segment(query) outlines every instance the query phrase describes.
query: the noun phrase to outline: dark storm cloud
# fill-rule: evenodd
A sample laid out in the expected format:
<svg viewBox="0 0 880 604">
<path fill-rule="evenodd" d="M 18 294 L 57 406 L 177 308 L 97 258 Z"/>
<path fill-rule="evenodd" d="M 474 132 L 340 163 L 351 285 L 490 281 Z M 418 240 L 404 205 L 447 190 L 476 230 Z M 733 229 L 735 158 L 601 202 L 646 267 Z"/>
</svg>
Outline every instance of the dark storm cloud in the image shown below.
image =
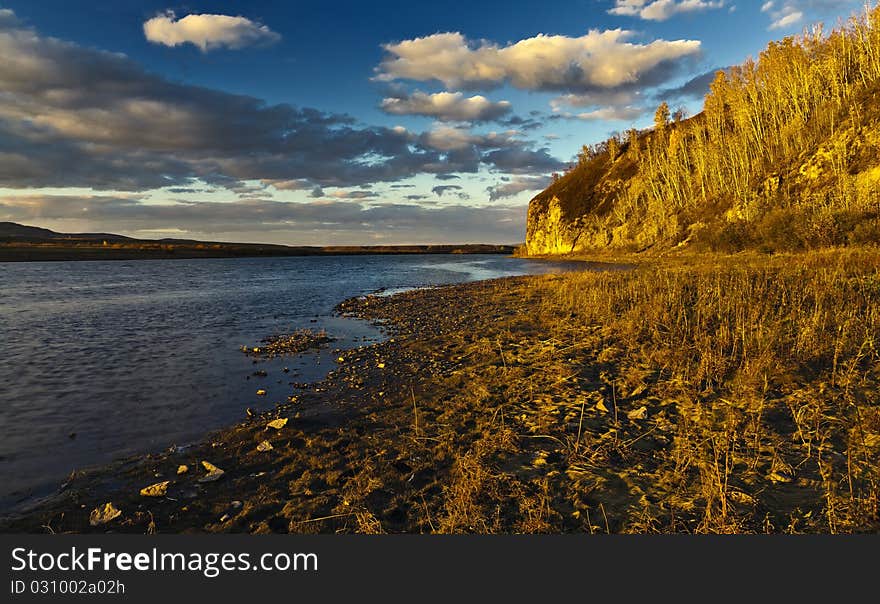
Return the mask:
<svg viewBox="0 0 880 604">
<path fill-rule="evenodd" d="M 532 150 L 517 148 L 507 148 L 489 152 L 484 156 L 484 161 L 490 164 L 500 171 L 515 174 L 542 174 L 565 169 L 567 165 L 550 155 L 547 149 Z"/>
<path fill-rule="evenodd" d="M 697 76 L 677 87 L 662 89 L 657 94 L 657 98 L 668 101 L 673 100 L 698 100 L 704 98 L 709 91 L 711 83 L 715 80 L 718 71 L 725 71 L 730 68 L 716 68 Z"/>
<path fill-rule="evenodd" d="M 432 192 L 439 197 L 442 197 L 445 193 L 450 192 L 461 191 L 462 187 L 458 185 L 440 185 L 432 188 Z"/>
<path fill-rule="evenodd" d="M 73 186 L 134 191 L 167 186 L 188 188 L 196 178 L 213 186 L 242 187 L 241 181 L 297 182 L 297 190 L 318 186 L 350 187 L 372 182 L 393 181 L 421 173 L 476 172 L 486 160 L 486 152 L 514 146 L 527 150 L 529 143 L 483 137 L 466 145 L 445 149 L 425 142 L 423 137 L 403 129 L 359 125 L 352 117 L 282 104 L 270 106 L 260 99 L 174 82 L 148 72 L 123 55 L 100 51 L 41 35 L 17 22 L 11 11 L 1 11 L 0 22 L 0 186 L 20 188 Z M 256 194 L 252 188 L 242 194 Z"/>
<path fill-rule="evenodd" d="M 525 131 L 539 129 L 545 125 L 545 119 L 541 119 L 538 115 L 534 115 L 527 118 L 515 115 L 500 122 L 498 122 L 507 127 Z"/>
</svg>

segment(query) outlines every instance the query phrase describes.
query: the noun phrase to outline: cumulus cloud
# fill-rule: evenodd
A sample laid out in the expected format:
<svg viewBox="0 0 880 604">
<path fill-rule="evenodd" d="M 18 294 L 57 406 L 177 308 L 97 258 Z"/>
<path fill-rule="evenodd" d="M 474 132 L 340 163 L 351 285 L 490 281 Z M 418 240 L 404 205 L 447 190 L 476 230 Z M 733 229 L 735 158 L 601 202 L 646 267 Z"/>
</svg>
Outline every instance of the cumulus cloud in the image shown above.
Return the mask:
<svg viewBox="0 0 880 604">
<path fill-rule="evenodd" d="M 517 138 L 518 131 L 512 130 L 501 132 L 491 132 L 483 134 L 474 133 L 469 127 L 441 124 L 437 124 L 435 127 L 421 135 L 420 141 L 424 146 L 444 152 L 474 148 L 478 150 L 482 150 L 506 147 L 522 146 L 522 141 Z"/>
<path fill-rule="evenodd" d="M 481 95 L 466 97 L 460 92 L 442 92 L 430 94 L 417 91 L 409 95 L 382 99 L 381 109 L 387 113 L 395 115 L 418 115 L 430 117 L 443 121 L 457 121 L 480 122 L 495 120 L 505 115 L 511 111 L 511 104 L 507 101 L 493 102 Z"/>
<path fill-rule="evenodd" d="M 91 49 L 46 36 L 17 23 L 9 10 L 0 16 L 0 186 L 16 188 L 41 187 L 90 187 L 103 190 L 139 191 L 153 188 L 190 186 L 195 179 L 208 185 L 244 190 L 240 182 L 283 183 L 280 188 L 303 190 L 316 187 L 351 187 L 373 182 L 392 182 L 420 174 L 476 173 L 482 166 L 497 168 L 489 152 L 510 148 L 537 152 L 529 142 L 504 135 L 475 135 L 463 130 L 449 136 L 358 124 L 349 116 L 281 104 L 272 106 L 259 99 L 170 81 L 150 73 L 122 55 Z"/>
<path fill-rule="evenodd" d="M 635 32 L 615 29 L 604 31 L 592 30 L 580 37 L 542 34 L 504 46 L 488 41 L 471 42 L 458 32 L 441 33 L 384 45 L 387 55 L 377 68 L 375 79 L 387 82 L 401 79 L 442 82 L 448 88 L 478 89 L 496 87 L 508 83 L 517 88 L 529 90 L 581 92 L 639 87 L 665 82 L 681 63 L 700 55 L 701 43 L 696 40 L 657 40 L 644 45 L 631 42 Z"/>
<path fill-rule="evenodd" d="M 516 176 L 510 179 L 489 187 L 487 189 L 491 201 L 514 196 L 525 191 L 539 191 L 544 189 L 550 185 L 552 179 L 548 176 Z"/>
<path fill-rule="evenodd" d="M 430 207 L 413 203 L 377 203 L 331 200 L 300 203 L 254 199 L 225 202 L 183 202 L 171 204 L 146 203 L 137 197 L 40 195 L 0 196 L 0 220 L 39 224 L 62 232 L 112 232 L 137 237 L 161 236 L 173 224 L 178 237 L 230 241 L 296 242 L 309 245 L 382 243 L 386 237 L 397 243 L 516 243 L 523 241 L 526 212 L 525 205 L 498 205 L 475 207 L 453 204 Z"/>
<path fill-rule="evenodd" d="M 429 147 L 443 152 L 456 151 L 472 148 L 482 142 L 483 137 L 475 134 L 468 128 L 442 125 L 442 126 L 436 127 L 422 135 L 422 143 Z"/>
<path fill-rule="evenodd" d="M 275 43 L 282 37 L 264 25 L 241 16 L 232 16 L 217 14 L 190 14 L 178 19 L 174 12 L 170 11 L 143 22 L 143 31 L 147 40 L 154 43 L 173 47 L 185 44 L 193 44 L 204 52 L 221 48 L 238 49 L 248 46 Z"/>
<path fill-rule="evenodd" d="M 492 169 L 513 174 L 545 174 L 565 168 L 565 164 L 552 156 L 547 148 L 533 148 L 518 138 L 519 131 L 492 132 L 485 134 L 477 134 L 466 128 L 441 124 L 420 136 L 420 143 L 425 147 L 444 152 L 447 162 L 467 165 L 470 157 L 479 156 L 481 161 Z M 445 177 L 438 172 L 438 176 L 441 180 Z"/>
<path fill-rule="evenodd" d="M 637 17 L 644 20 L 659 21 L 664 21 L 679 13 L 692 12 L 720 8 L 725 5 L 725 0 L 616 0 L 615 6 L 608 11 L 612 15 Z"/>
<path fill-rule="evenodd" d="M 588 107 L 622 105 L 629 105 L 638 101 L 641 97 L 641 91 L 627 90 L 617 90 L 615 91 L 599 91 L 580 94 L 567 94 L 558 96 L 551 100 L 550 105 L 554 112 L 561 111 L 563 107 Z"/>
</svg>

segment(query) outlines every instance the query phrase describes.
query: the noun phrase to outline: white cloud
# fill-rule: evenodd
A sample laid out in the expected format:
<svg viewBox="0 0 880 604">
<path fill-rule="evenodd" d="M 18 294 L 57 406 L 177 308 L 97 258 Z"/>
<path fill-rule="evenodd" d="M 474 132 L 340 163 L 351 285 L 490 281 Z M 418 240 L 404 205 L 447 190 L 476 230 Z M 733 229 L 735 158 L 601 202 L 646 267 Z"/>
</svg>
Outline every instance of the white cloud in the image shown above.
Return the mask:
<svg viewBox="0 0 880 604">
<path fill-rule="evenodd" d="M 376 69 L 376 79 L 383 82 L 404 79 L 423 81 L 438 80 L 448 87 L 469 89 L 495 87 L 508 83 L 519 89 L 581 92 L 658 84 L 668 79 L 681 61 L 692 59 L 700 54 L 701 42 L 696 40 L 656 40 L 647 44 L 632 43 L 634 32 L 620 29 L 602 31 L 592 30 L 580 37 L 540 34 L 503 47 L 489 41 L 471 42 L 458 32 L 444 33 L 383 45 L 388 54 Z"/>
<path fill-rule="evenodd" d="M 511 104 L 506 101 L 493 102 L 481 95 L 466 97 L 461 93 L 442 92 L 430 94 L 417 91 L 410 95 L 386 98 L 381 103 L 381 109 L 387 113 L 397 115 L 419 115 L 431 117 L 443 121 L 486 121 L 496 119 L 511 112 Z"/>
<path fill-rule="evenodd" d="M 574 118 L 585 121 L 633 121 L 648 111 L 643 107 L 623 106 L 625 107 L 604 107 L 585 112 L 578 113 L 573 116 Z"/>
<path fill-rule="evenodd" d="M 768 1 L 760 7 L 762 12 L 769 14 L 771 21 L 769 28 L 771 30 L 781 29 L 798 23 L 802 21 L 804 15 L 795 2 L 784 2 L 778 6 L 772 1 Z"/>
<path fill-rule="evenodd" d="M 516 145 L 520 142 L 515 138 L 518 133 L 517 131 L 493 132 L 486 134 L 475 134 L 468 128 L 438 124 L 433 129 L 423 134 L 422 138 L 425 145 L 433 149 L 444 152 L 461 150 L 475 147 L 482 148 L 503 148 Z"/>
<path fill-rule="evenodd" d="M 793 11 L 776 18 L 770 27 L 771 30 L 784 28 L 801 22 L 803 18 L 803 13 L 799 11 Z"/>
<path fill-rule="evenodd" d="M 770 0 L 761 5 L 761 12 L 768 14 L 771 20 L 768 30 L 784 29 L 803 22 L 808 11 L 824 13 L 829 13 L 852 7 L 858 3 L 851 0 Z"/>
<path fill-rule="evenodd" d="M 427 145 L 432 148 L 441 151 L 448 151 L 459 150 L 471 147 L 477 142 L 479 137 L 473 134 L 467 129 L 448 126 L 440 126 L 424 134 Z"/>
<path fill-rule="evenodd" d="M 725 4 L 725 0 L 616 0 L 615 6 L 607 12 L 611 14 L 621 16 L 630 16 L 653 21 L 664 21 L 679 13 L 691 12 L 711 9 L 722 8 Z"/>
<path fill-rule="evenodd" d="M 562 95 L 551 100 L 550 104 L 554 114 L 567 119 L 576 119 L 584 121 L 621 121 L 632 122 L 649 111 L 646 107 L 641 105 L 643 98 L 638 92 L 621 91 L 610 95 L 596 95 L 592 94 L 580 95 L 572 94 Z M 586 111 L 574 112 L 568 111 L 566 107 L 586 108 Z"/>
<path fill-rule="evenodd" d="M 589 93 L 587 94 L 567 94 L 556 97 L 549 102 L 554 112 L 561 112 L 565 106 L 578 107 L 616 106 L 633 104 L 642 97 L 638 92 L 626 91 L 618 91 L 602 94 Z"/>
<path fill-rule="evenodd" d="M 252 45 L 272 43 L 280 40 L 281 36 L 266 26 L 241 16 L 231 16 L 215 14 L 193 14 L 177 19 L 175 13 L 169 12 L 144 21 L 143 28 L 146 39 L 151 42 L 172 47 L 188 43 L 192 44 L 205 51 L 221 48 L 237 49 Z"/>
<path fill-rule="evenodd" d="M 493 201 L 508 197 L 512 197 L 524 191 L 536 191 L 543 190 L 551 184 L 552 180 L 550 176 L 514 176 L 512 178 L 487 188 L 490 200 Z"/>
</svg>

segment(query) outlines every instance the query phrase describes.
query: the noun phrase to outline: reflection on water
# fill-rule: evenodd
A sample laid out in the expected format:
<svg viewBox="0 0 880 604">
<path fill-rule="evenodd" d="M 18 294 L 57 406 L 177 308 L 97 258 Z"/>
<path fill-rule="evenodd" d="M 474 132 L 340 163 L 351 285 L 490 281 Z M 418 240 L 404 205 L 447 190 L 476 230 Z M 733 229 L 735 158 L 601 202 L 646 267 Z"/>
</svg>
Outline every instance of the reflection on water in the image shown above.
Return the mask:
<svg viewBox="0 0 880 604">
<path fill-rule="evenodd" d="M 368 324 L 334 316 L 331 309 L 343 299 L 380 290 L 395 290 L 505 276 L 567 270 L 579 265 L 530 261 L 499 256 L 341 256 L 328 257 L 92 262 L 0 263 L 0 333 L 5 346 L 0 382 L 0 510 L 9 509 L 58 485 L 70 471 L 107 462 L 123 455 L 185 443 L 244 417 L 244 408 L 264 409 L 284 400 L 291 392 L 290 383 L 319 380 L 333 365 L 332 349 L 260 363 L 266 377 L 252 375 L 257 368 L 238 346 L 257 344 L 262 337 L 301 328 L 325 329 L 337 339 L 333 348 L 349 348 L 378 340 L 380 333 Z M 256 389 L 267 389 L 267 397 L 255 397 Z"/>
</svg>

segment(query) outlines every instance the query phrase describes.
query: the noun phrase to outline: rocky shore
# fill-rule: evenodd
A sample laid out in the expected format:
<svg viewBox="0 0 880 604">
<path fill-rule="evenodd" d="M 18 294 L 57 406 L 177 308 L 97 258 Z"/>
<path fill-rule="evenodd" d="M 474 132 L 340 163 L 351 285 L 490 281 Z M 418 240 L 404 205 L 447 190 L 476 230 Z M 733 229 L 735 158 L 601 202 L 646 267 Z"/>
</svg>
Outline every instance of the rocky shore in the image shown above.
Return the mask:
<svg viewBox="0 0 880 604">
<path fill-rule="evenodd" d="M 255 416 L 214 434 L 193 446 L 122 460 L 113 465 L 73 474 L 56 495 L 19 516 L 2 520 L 2 532 L 276 532 L 427 532 L 442 528 L 443 496 L 459 466 L 459 451 L 490 426 L 510 425 L 509 412 L 495 406 L 480 408 L 483 395 L 471 397 L 473 371 L 504 372 L 504 353 L 486 338 L 495 336 L 502 316 L 513 311 L 519 320 L 528 322 L 528 303 L 517 298 L 528 280 L 554 279 L 551 276 L 506 279 L 347 300 L 339 305 L 339 312 L 383 323 L 391 336 L 386 342 L 342 353 L 337 367 L 325 380 L 292 392 L 289 401 L 267 414 Z M 491 438 L 512 438 L 509 427 Z M 459 402 L 456 389 L 469 395 Z"/>
</svg>

